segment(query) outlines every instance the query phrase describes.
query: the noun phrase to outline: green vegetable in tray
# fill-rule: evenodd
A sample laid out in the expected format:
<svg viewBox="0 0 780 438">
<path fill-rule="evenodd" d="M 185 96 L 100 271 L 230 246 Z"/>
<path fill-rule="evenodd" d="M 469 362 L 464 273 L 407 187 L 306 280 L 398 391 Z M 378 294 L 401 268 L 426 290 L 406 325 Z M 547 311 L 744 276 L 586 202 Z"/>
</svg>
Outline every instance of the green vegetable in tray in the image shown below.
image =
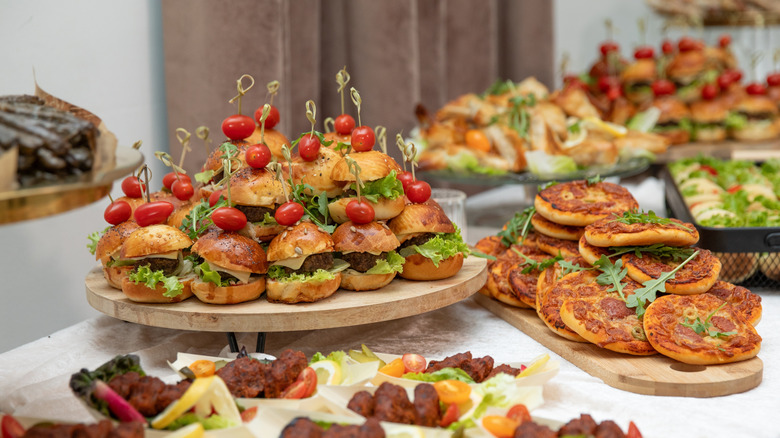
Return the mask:
<svg viewBox="0 0 780 438">
<path fill-rule="evenodd" d="M 145 373 L 140 364 L 140 358 L 136 355 L 118 356 L 102 365 L 93 371 L 83 369 L 79 372 L 72 375 L 69 384 L 70 388 L 77 397 L 85 401 L 87 405 L 109 417 L 116 418 L 122 421 L 140 421 L 145 423 L 146 419 L 131 405 L 110 388 L 107 384 L 112 378 L 133 371 L 144 377 Z"/>
</svg>

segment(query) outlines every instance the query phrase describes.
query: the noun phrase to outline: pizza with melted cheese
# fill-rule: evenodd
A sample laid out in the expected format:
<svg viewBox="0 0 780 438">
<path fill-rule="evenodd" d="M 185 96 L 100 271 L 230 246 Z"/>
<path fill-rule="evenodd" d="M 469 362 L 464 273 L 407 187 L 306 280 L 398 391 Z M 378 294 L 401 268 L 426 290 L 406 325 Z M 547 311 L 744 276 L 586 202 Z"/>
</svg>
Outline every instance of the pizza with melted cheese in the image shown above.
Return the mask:
<svg viewBox="0 0 780 438">
<path fill-rule="evenodd" d="M 599 247 L 644 246 L 658 244 L 662 244 L 670 246 L 690 246 L 696 244 L 699 239 L 699 234 L 694 225 L 674 219 L 658 218 L 653 214 L 639 213 L 633 213 L 629 212 L 624 215 L 611 215 L 590 225 L 585 228 L 584 236 L 589 244 Z M 643 221 L 657 221 L 655 222 L 641 222 Z M 630 219 L 624 216 L 631 215 Z"/>
<path fill-rule="evenodd" d="M 579 255 L 579 249 L 577 241 L 569 240 L 565 240 L 549 236 L 539 233 L 537 236 L 536 243 L 539 249 L 552 256 L 556 256 L 559 254 L 564 257 L 575 257 Z"/>
<path fill-rule="evenodd" d="M 565 240 L 578 240 L 584 232 L 584 227 L 565 225 L 560 224 L 550 221 L 537 212 L 531 218 L 531 224 L 538 233 L 544 235 L 555 238 Z"/>
<path fill-rule="evenodd" d="M 735 285 L 724 281 L 717 281 L 706 293 L 713 295 L 725 301 L 734 308 L 735 311 L 747 322 L 754 326 L 758 324 L 762 315 L 762 310 L 761 297 L 744 287 Z"/>
<path fill-rule="evenodd" d="M 552 185 L 544 189 L 537 194 L 534 201 L 534 205 L 538 213 L 549 221 L 563 225 L 578 226 L 582 227 L 593 223 L 614 213 L 619 214 L 625 211 L 637 209 L 638 203 L 628 190 L 619 185 L 607 182 L 588 183 L 585 179 Z"/>
<path fill-rule="evenodd" d="M 704 293 L 710 289 L 718 279 L 721 268 L 721 262 L 707 249 L 697 249 L 699 253 L 677 271 L 673 277 L 665 282 L 665 291 L 669 293 L 685 295 Z M 683 260 L 677 261 L 672 258 L 661 257 L 647 253 L 640 253 L 641 257 L 632 252 L 622 255 L 623 264 L 626 268 L 629 277 L 640 283 L 653 279 L 658 279 L 665 273 L 674 270 Z"/>
</svg>

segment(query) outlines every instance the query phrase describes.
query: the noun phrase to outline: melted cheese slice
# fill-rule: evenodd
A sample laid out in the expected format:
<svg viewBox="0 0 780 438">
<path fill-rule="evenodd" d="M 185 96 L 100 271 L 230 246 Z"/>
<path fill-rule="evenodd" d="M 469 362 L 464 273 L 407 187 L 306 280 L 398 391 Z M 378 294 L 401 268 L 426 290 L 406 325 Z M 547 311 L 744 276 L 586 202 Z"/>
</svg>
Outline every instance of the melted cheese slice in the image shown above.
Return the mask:
<svg viewBox="0 0 780 438">
<path fill-rule="evenodd" d="M 179 256 L 179 251 L 174 250 L 169 252 L 157 254 L 153 254 L 145 256 L 126 258 L 129 260 L 140 260 L 148 258 L 158 258 L 171 259 L 176 260 Z"/>
<path fill-rule="evenodd" d="M 220 266 L 212 262 L 208 262 L 210 268 L 214 271 L 223 272 L 233 276 L 240 280 L 243 283 L 249 283 L 251 274 L 250 272 L 233 270 Z"/>
<path fill-rule="evenodd" d="M 280 260 L 275 262 L 271 263 L 272 266 L 277 265 L 286 267 L 291 269 L 296 270 L 300 269 L 305 260 L 308 256 L 303 257 L 292 258 Z"/>
</svg>

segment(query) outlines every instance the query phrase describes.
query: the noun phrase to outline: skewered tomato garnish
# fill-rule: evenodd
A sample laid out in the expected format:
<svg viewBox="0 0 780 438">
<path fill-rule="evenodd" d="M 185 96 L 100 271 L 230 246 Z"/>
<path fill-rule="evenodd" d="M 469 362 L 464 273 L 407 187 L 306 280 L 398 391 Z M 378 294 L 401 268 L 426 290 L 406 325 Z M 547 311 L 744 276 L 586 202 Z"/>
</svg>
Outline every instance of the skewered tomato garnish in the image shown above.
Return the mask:
<svg viewBox="0 0 780 438">
<path fill-rule="evenodd" d="M 258 169 L 266 167 L 271 159 L 271 152 L 267 145 L 263 144 L 255 144 L 246 149 L 245 160 L 250 167 Z"/>
<path fill-rule="evenodd" d="M 170 172 L 163 177 L 163 186 L 170 190 L 172 186 L 175 181 L 181 179 L 185 180 L 191 184 L 191 178 L 186 174 L 174 172 Z"/>
<path fill-rule="evenodd" d="M 303 136 L 300 140 L 298 144 L 299 153 L 302 159 L 309 162 L 316 160 L 319 156 L 319 150 L 321 146 L 320 139 L 319 141 L 318 137 L 312 134 L 308 134 Z"/>
<path fill-rule="evenodd" d="M 353 117 L 347 114 L 341 114 L 335 119 L 334 124 L 334 128 L 337 133 L 341 135 L 349 135 L 355 127 L 355 121 Z"/>
<path fill-rule="evenodd" d="M 471 390 L 471 386 L 464 382 L 456 380 L 442 380 L 434 383 L 434 387 L 439 397 L 440 401 L 446 404 L 458 404 L 466 402 L 470 398 Z"/>
<path fill-rule="evenodd" d="M 732 39 L 730 34 L 724 34 L 719 37 L 719 45 L 721 48 L 725 48 L 729 46 L 731 43 Z"/>
<path fill-rule="evenodd" d="M 406 195 L 411 202 L 416 203 L 424 203 L 430 198 L 431 194 L 431 189 L 430 185 L 426 182 L 421 180 L 417 180 L 410 183 L 405 191 Z"/>
<path fill-rule="evenodd" d="M 653 92 L 655 96 L 670 95 L 675 92 L 675 88 L 674 84 L 670 81 L 665 79 L 661 79 L 654 82 L 651 86 Z"/>
<path fill-rule="evenodd" d="M 191 198 L 194 193 L 194 189 L 192 185 L 189 181 L 182 179 L 174 181 L 171 187 L 171 190 L 175 197 L 180 200 L 187 200 Z"/>
<path fill-rule="evenodd" d="M 217 190 L 213 192 L 212 192 L 210 196 L 209 197 L 209 206 L 212 207 L 217 204 L 222 197 L 222 190 Z"/>
<path fill-rule="evenodd" d="M 372 128 L 364 125 L 354 128 L 351 135 L 351 145 L 354 150 L 358 152 L 364 152 L 372 150 L 375 143 L 375 135 Z"/>
<path fill-rule="evenodd" d="M 365 224 L 374 220 L 375 216 L 375 212 L 372 206 L 367 202 L 361 202 L 356 199 L 349 202 L 345 208 L 345 212 L 350 221 L 356 224 Z"/>
<path fill-rule="evenodd" d="M 132 198 L 141 198 L 143 195 L 143 190 L 145 187 L 137 177 L 133 176 L 128 176 L 123 180 L 121 184 L 121 188 L 123 192 L 127 197 Z"/>
<path fill-rule="evenodd" d="M 619 45 L 616 43 L 612 41 L 606 41 L 601 44 L 599 49 L 603 56 L 605 56 L 611 52 L 615 52 L 619 50 Z"/>
<path fill-rule="evenodd" d="M 246 226 L 247 219 L 244 213 L 237 209 L 232 207 L 219 207 L 212 213 L 211 218 L 215 225 L 220 228 L 227 231 L 238 231 Z"/>
<path fill-rule="evenodd" d="M 405 192 L 407 190 L 407 186 L 412 182 L 414 181 L 414 179 L 412 173 L 408 171 L 403 171 L 398 174 L 396 178 L 398 180 L 402 183 Z"/>
<path fill-rule="evenodd" d="M 672 42 L 668 40 L 665 40 L 662 44 L 662 52 L 667 55 L 673 53 L 674 51 L 674 46 Z"/>
<path fill-rule="evenodd" d="M 105 209 L 104 214 L 104 219 L 112 225 L 116 225 L 125 221 L 129 219 L 132 213 L 132 208 L 127 202 L 123 201 L 114 201 Z"/>
<path fill-rule="evenodd" d="M 766 94 L 766 88 L 763 84 L 756 82 L 754 82 L 746 86 L 746 92 L 750 95 L 762 95 Z"/>
<path fill-rule="evenodd" d="M 294 201 L 288 201 L 278 207 L 274 215 L 276 222 L 281 225 L 285 226 L 289 226 L 293 225 L 301 219 L 304 213 L 304 208 L 298 203 Z"/>
<path fill-rule="evenodd" d="M 635 50 L 634 55 L 635 59 L 650 59 L 654 57 L 654 51 L 653 47 L 649 46 L 640 46 Z"/>
<path fill-rule="evenodd" d="M 711 100 L 718 96 L 718 90 L 717 86 L 713 83 L 708 83 L 703 86 L 701 93 L 702 99 Z"/>
<path fill-rule="evenodd" d="M 235 114 L 228 117 L 222 123 L 223 134 L 232 140 L 241 140 L 250 136 L 255 131 L 255 122 L 251 117 L 239 114 Z"/>
<path fill-rule="evenodd" d="M 134 212 L 134 217 L 139 226 L 146 226 L 165 222 L 175 208 L 170 202 L 164 201 L 156 201 L 154 202 L 144 203 L 136 208 Z"/>
<path fill-rule="evenodd" d="M 269 113 L 264 123 L 265 129 L 272 129 L 279 123 L 280 119 L 280 114 L 278 110 L 274 105 L 270 105 Z M 263 106 L 261 106 L 255 111 L 254 115 L 255 121 L 259 124 L 261 120 L 262 116 L 262 112 Z"/>
</svg>

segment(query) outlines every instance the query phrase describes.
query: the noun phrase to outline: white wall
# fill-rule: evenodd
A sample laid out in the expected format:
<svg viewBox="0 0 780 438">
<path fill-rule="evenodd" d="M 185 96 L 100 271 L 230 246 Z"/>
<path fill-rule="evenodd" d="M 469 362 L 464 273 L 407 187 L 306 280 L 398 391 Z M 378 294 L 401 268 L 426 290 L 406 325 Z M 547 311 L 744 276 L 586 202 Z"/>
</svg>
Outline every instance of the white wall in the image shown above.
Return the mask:
<svg viewBox="0 0 780 438">
<path fill-rule="evenodd" d="M 88 109 L 102 118 L 109 129 L 117 135 L 120 145 L 130 146 L 137 140 L 143 140 L 146 158 L 155 150 L 167 150 L 166 121 L 159 1 L 119 0 L 106 1 L 96 0 L 0 0 L 0 95 L 34 93 L 33 68 L 40 86 L 51 94 Z M 89 306 L 85 298 L 84 277 L 96 263 L 85 247 L 87 234 L 107 226 L 101 214 L 108 203 L 107 199 L 70 212 L 38 220 L 0 226 L 0 352 L 6 351 L 82 320 L 100 314 Z M 113 194 L 121 196 L 119 185 L 115 184 Z"/>
</svg>

